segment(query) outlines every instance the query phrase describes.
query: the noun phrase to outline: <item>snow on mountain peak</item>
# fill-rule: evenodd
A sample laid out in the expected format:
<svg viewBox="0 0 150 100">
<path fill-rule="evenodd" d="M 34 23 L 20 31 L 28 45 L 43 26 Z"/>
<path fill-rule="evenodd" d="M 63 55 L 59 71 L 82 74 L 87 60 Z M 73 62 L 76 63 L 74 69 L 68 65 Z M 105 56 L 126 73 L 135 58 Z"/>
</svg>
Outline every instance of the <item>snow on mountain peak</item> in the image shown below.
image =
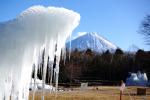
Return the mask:
<svg viewBox="0 0 150 100">
<path fill-rule="evenodd" d="M 98 34 L 99 33 L 93 32 L 86 32 L 86 33 L 82 35 L 71 41 L 71 49 L 73 50 L 77 49 L 81 51 L 88 50 L 86 49 L 91 49 L 92 51 L 101 53 L 106 51 L 107 50 L 111 51 L 109 52 L 113 52 L 117 49 L 117 45 L 116 47 L 113 43 L 110 42 L 106 39 Z M 69 41 L 66 45 L 67 48 L 70 48 L 70 43 Z"/>
</svg>

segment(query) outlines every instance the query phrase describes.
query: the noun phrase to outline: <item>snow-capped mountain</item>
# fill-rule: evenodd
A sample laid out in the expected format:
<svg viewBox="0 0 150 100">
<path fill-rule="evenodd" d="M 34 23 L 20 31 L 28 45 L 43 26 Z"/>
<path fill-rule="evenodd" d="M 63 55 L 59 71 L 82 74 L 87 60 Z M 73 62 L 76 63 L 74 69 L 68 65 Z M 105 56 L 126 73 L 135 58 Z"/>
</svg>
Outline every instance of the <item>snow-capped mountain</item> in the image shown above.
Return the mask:
<svg viewBox="0 0 150 100">
<path fill-rule="evenodd" d="M 80 36 L 75 39 L 71 41 L 71 50 L 73 50 L 77 49 L 81 51 L 87 50 L 88 48 L 95 52 L 101 53 L 106 51 L 107 50 L 111 51 L 109 52 L 114 52 L 117 48 L 117 46 L 110 42 L 106 39 L 98 34 L 94 32 L 88 32 L 84 34 L 85 35 Z M 70 48 L 70 43 L 69 41 L 66 45 L 67 48 Z"/>
</svg>

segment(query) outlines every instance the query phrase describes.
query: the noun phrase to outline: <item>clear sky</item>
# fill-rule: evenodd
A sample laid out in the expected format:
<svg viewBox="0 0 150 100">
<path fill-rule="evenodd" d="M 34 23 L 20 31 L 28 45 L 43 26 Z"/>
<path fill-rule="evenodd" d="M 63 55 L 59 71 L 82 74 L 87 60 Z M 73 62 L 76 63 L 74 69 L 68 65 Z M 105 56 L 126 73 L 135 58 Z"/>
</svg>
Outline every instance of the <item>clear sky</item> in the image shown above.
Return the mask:
<svg viewBox="0 0 150 100">
<path fill-rule="evenodd" d="M 135 45 L 140 48 L 146 50 L 150 50 L 150 46 L 146 45 L 142 36 L 136 32 L 140 29 L 139 28 L 140 24 L 143 19 L 145 15 L 150 14 L 150 0 L 0 0 L 0 22 L 6 21 L 15 18 L 20 13 L 24 10 L 31 6 L 36 5 L 52 6 L 63 7 L 74 10 L 75 11 L 79 13 L 80 13 L 81 17 L 80 25 L 74 30 L 73 35 L 74 36 L 76 36 L 78 32 L 97 32 L 124 50 L 128 50 L 131 45 Z"/>
</svg>

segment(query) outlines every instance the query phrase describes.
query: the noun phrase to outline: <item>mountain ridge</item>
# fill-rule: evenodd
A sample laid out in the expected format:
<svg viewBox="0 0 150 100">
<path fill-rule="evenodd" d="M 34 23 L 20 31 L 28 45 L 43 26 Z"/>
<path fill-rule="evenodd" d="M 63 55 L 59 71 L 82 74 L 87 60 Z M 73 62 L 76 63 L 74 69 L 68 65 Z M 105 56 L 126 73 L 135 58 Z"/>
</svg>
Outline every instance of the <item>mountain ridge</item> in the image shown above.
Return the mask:
<svg viewBox="0 0 150 100">
<path fill-rule="evenodd" d="M 82 51 L 89 49 L 90 49 L 95 52 L 101 53 L 106 51 L 109 50 L 110 52 L 114 52 L 118 47 L 111 42 L 107 40 L 107 39 L 95 32 L 86 32 L 85 34 L 76 38 L 72 40 L 71 41 L 71 50 L 79 49 L 77 50 Z M 66 45 L 67 48 L 70 48 L 70 42 L 67 42 Z"/>
</svg>

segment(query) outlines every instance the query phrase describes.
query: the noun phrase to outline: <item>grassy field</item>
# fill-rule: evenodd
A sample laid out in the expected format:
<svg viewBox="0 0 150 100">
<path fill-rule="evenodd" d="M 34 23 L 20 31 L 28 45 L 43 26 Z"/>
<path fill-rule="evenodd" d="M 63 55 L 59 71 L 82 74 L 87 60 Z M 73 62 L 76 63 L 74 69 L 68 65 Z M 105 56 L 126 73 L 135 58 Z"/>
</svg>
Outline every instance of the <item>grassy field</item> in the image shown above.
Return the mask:
<svg viewBox="0 0 150 100">
<path fill-rule="evenodd" d="M 75 88 L 71 91 L 66 91 L 56 93 L 58 94 L 54 93 L 51 93 L 47 91 L 45 91 L 45 100 L 119 100 L 120 96 L 119 98 L 120 94 L 119 87 L 115 87 L 109 86 L 110 87 L 103 86 L 105 87 L 98 87 L 98 89 L 95 88 L 97 87 L 88 87 L 88 89 L 84 90 L 80 90 L 79 88 Z M 150 100 L 150 89 L 149 87 L 146 91 L 146 95 L 136 95 L 137 87 L 127 87 L 124 92 L 122 98 L 122 100 Z M 37 91 L 35 94 L 35 100 L 41 100 L 41 91 Z M 30 93 L 30 99 L 28 100 L 32 100 L 32 90 Z"/>
</svg>

